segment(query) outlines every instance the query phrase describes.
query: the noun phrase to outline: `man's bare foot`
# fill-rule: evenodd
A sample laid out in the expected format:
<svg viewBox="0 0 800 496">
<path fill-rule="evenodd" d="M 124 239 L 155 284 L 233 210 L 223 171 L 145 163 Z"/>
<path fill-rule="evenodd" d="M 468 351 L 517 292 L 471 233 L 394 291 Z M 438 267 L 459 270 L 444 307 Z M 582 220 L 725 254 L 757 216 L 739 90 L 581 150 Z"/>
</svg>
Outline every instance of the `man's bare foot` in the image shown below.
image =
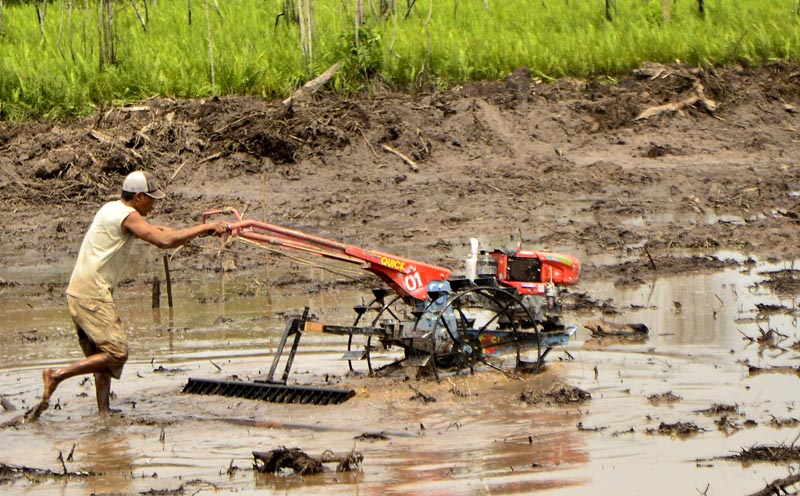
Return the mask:
<svg viewBox="0 0 800 496">
<path fill-rule="evenodd" d="M 55 390 L 58 384 L 54 376 L 54 372 L 51 368 L 46 368 L 43 372 L 43 377 L 44 389 L 42 397 L 42 403 L 48 403 L 50 398 L 52 394 Z"/>
<path fill-rule="evenodd" d="M 42 400 L 37 406 L 26 411 L 20 418 L 19 423 L 28 423 L 36 421 L 40 417 L 43 412 L 49 408 L 49 402 Z"/>
<path fill-rule="evenodd" d="M 118 409 L 111 409 L 102 411 L 98 411 L 98 419 L 103 425 L 108 426 L 121 425 L 121 422 L 125 422 L 125 415 Z"/>
</svg>

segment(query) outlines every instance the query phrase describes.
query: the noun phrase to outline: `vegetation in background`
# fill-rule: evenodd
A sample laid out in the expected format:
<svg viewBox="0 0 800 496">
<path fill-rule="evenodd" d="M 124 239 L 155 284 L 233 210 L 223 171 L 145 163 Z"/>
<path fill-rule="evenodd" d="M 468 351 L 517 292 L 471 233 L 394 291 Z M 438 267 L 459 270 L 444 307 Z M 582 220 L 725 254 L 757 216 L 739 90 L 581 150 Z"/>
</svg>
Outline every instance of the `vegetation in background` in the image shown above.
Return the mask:
<svg viewBox="0 0 800 496">
<path fill-rule="evenodd" d="M 253 94 L 268 98 L 283 97 L 339 60 L 344 64 L 333 83 L 337 91 L 358 92 L 377 82 L 407 91 L 449 86 L 471 80 L 501 78 L 523 65 L 543 79 L 566 76 L 585 77 L 626 73 L 643 61 L 670 62 L 677 60 L 697 65 L 737 63 L 756 64 L 771 60 L 800 60 L 800 0 L 235 0 L 190 0 L 181 3 L 162 0 L 27 0 L 0 0 L 0 119 L 67 118 L 83 115 L 101 105 L 161 96 L 188 98 L 230 94 Z"/>
</svg>

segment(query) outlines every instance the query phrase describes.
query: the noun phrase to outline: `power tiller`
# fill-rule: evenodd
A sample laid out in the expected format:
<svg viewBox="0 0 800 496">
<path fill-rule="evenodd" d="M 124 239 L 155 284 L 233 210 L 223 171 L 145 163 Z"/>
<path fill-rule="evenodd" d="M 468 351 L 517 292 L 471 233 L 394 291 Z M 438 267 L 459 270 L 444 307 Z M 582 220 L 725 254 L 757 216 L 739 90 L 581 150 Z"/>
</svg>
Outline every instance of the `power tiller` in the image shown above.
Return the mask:
<svg viewBox="0 0 800 496">
<path fill-rule="evenodd" d="M 228 207 L 204 212 L 203 219 L 222 214 L 235 217 L 228 230 L 228 236 L 268 248 L 298 253 L 356 265 L 380 278 L 388 287 L 373 290 L 370 303 L 355 305 L 355 321 L 350 325 L 327 324 L 310 320 L 307 308 L 301 317 L 288 320 L 267 378 L 251 382 L 225 381 L 191 378 L 183 391 L 188 393 L 225 395 L 276 402 L 321 404 L 340 403 L 355 394 L 352 390 L 286 384 L 302 335 L 310 331 L 347 336 L 347 350 L 343 357 L 354 372 L 362 362 L 371 376 L 396 365 L 428 368 L 439 381 L 440 370 L 471 371 L 480 363 L 502 371 L 489 358 L 514 353 L 517 369 L 538 370 L 553 347 L 566 344 L 578 327 L 561 323 L 562 297 L 567 287 L 578 283 L 581 262 L 574 257 L 549 251 L 502 250 L 478 251 L 478 241 L 472 238 L 472 255 L 466 260 L 465 276 L 451 277 L 451 269 L 379 251 L 366 249 L 265 222 L 243 219 L 236 209 Z M 274 377 L 291 339 L 281 379 Z M 523 352 L 535 359 L 524 361 Z"/>
</svg>

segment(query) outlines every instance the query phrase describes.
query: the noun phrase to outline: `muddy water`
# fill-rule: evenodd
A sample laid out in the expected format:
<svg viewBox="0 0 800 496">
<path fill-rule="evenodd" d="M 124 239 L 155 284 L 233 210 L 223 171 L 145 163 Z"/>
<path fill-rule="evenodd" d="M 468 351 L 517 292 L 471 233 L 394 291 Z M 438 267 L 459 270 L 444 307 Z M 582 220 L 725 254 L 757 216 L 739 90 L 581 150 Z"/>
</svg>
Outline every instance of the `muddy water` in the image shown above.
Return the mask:
<svg viewBox="0 0 800 496">
<path fill-rule="evenodd" d="M 798 376 L 778 373 L 749 374 L 747 363 L 763 368 L 798 365 L 796 352 L 761 347 L 747 339 L 771 328 L 789 337 L 778 344 L 785 349 L 797 341 L 796 302 L 766 290 L 764 272 L 788 268 L 782 264 L 759 263 L 713 273 L 657 279 L 635 288 L 616 288 L 610 283 L 582 283 L 579 289 L 600 300 L 612 299 L 623 313 L 606 317 L 609 321 L 647 324 L 651 333 L 645 341 L 596 340 L 584 327 L 567 348 L 552 351 L 546 372 L 520 381 L 486 369 L 473 376 L 446 377 L 442 382 L 347 377 L 347 363 L 339 360 L 346 342 L 338 336 L 305 336 L 289 382 L 351 386 L 359 394 L 340 406 L 279 405 L 246 400 L 180 394 L 188 377 L 253 378 L 266 374 L 286 316 L 309 306 L 322 321 L 345 324 L 353 321 L 352 305 L 361 301 L 361 292 L 339 288 L 310 295 L 268 290 L 257 276 L 208 275 L 175 287 L 174 310 L 152 311 L 148 284 L 130 283 L 117 298 L 131 335 L 132 357 L 121 381 L 114 383 L 114 404 L 121 414 L 106 422 L 96 420 L 92 383 L 77 378 L 63 384 L 52 399 L 55 405 L 37 424 L 2 430 L 0 462 L 63 471 L 57 456 L 72 454 L 65 467 L 95 475 L 31 482 L 23 479 L 1 487 L 6 494 L 43 494 L 134 493 L 183 489 L 189 494 L 262 493 L 317 494 L 649 494 L 749 494 L 799 468 L 769 464 L 748 465 L 717 459 L 758 444 L 791 444 L 798 434 L 798 426 L 779 428 L 770 422 L 797 418 Z M 47 297 L 30 298 L 48 281 L 63 279 L 69 268 L 54 266 L 31 268 L 11 267 L 2 276 L 20 285 L 1 288 L 4 306 L 0 323 L 0 394 L 19 410 L 0 412 L 0 423 L 35 403 L 40 392 L 41 367 L 68 362 L 80 356 L 58 287 Z M 314 457 L 329 449 L 341 455 L 355 449 L 365 457 L 360 471 L 306 476 L 257 474 L 252 469 L 252 453 L 281 447 L 298 447 Z M 529 405 L 518 399 L 523 389 L 545 390 L 562 382 L 592 393 L 591 402 L 575 405 Z M 694 423 L 701 431 L 685 438 L 656 433 L 660 424 Z M 722 416 L 700 413 L 716 405 L 734 405 L 740 414 L 729 416 L 731 429 L 721 430 L 716 424 Z M 411 385 L 438 399 L 428 404 L 413 400 Z M 756 304 L 776 305 L 788 309 L 760 316 Z M 672 403 L 653 403 L 647 398 L 670 393 L 679 398 Z M 567 321 L 586 322 L 600 315 L 567 315 Z M 355 439 L 363 433 L 384 433 L 387 439 Z"/>
</svg>

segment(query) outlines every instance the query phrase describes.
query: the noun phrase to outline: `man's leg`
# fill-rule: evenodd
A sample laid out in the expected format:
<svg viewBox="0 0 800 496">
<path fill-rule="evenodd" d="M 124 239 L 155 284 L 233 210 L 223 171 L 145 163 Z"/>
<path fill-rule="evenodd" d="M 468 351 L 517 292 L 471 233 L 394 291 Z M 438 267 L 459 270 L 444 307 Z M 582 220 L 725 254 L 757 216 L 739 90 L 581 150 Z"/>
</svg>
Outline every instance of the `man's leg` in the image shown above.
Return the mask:
<svg viewBox="0 0 800 496">
<path fill-rule="evenodd" d="M 100 415 L 107 416 L 110 412 L 109 404 L 112 378 L 119 378 L 128 353 L 124 330 L 113 302 L 80 299 L 67 295 L 69 310 L 76 327 L 79 343 L 86 358 L 69 366 L 55 370 L 47 369 L 43 373 L 45 385 L 42 404 L 47 408 L 47 402 L 60 383 L 67 378 L 78 375 L 93 374 L 95 378 L 96 399 Z"/>
<path fill-rule="evenodd" d="M 111 377 L 110 373 L 106 372 L 96 372 L 94 374 L 96 391 L 96 397 L 98 408 L 98 413 L 102 416 L 106 416 L 110 415 L 110 403 Z"/>
<path fill-rule="evenodd" d="M 96 374 L 96 384 L 98 395 L 98 406 L 100 406 L 100 381 L 97 380 L 97 375 L 106 374 L 107 378 L 105 387 L 107 391 L 110 391 L 110 377 L 109 368 L 110 356 L 103 352 L 99 352 L 66 367 L 55 369 L 45 369 L 43 373 L 44 389 L 42 399 L 42 403 L 48 403 L 52 394 L 63 380 L 79 375 L 92 374 Z M 108 392 L 106 392 L 105 399 L 106 410 L 108 406 Z"/>
</svg>

